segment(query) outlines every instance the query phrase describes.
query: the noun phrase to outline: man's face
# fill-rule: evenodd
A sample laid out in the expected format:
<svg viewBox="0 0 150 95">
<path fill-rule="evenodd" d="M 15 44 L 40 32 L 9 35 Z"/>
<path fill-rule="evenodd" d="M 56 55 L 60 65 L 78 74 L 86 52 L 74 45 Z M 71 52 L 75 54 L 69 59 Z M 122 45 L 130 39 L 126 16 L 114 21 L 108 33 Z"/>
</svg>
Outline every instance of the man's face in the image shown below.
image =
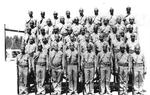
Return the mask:
<svg viewBox="0 0 150 95">
<path fill-rule="evenodd" d="M 72 51 L 74 51 L 74 46 L 72 44 L 70 47 L 71 52 Z"/>
<path fill-rule="evenodd" d="M 105 19 L 104 21 L 104 25 L 107 25 L 108 24 L 108 20 Z"/>
<path fill-rule="evenodd" d="M 133 31 L 133 27 L 129 27 L 128 29 L 129 33 L 132 33 Z"/>
<path fill-rule="evenodd" d="M 98 10 L 94 10 L 94 13 L 97 17 L 98 13 Z"/>
<path fill-rule="evenodd" d="M 124 32 L 121 32 L 120 35 L 122 37 L 124 37 L 125 33 L 124 35 Z"/>
<path fill-rule="evenodd" d="M 65 19 L 63 18 L 61 18 L 60 21 L 63 25 L 65 23 Z"/>
<path fill-rule="evenodd" d="M 74 37 L 73 36 L 69 39 L 73 42 L 74 41 Z"/>
<path fill-rule="evenodd" d="M 33 44 L 34 43 L 34 39 L 32 37 L 30 40 L 30 44 Z"/>
<path fill-rule="evenodd" d="M 114 11 L 112 8 L 110 11 L 110 15 L 113 15 Z"/>
<path fill-rule="evenodd" d="M 70 18 L 70 13 L 66 13 L 67 18 Z"/>
<path fill-rule="evenodd" d="M 106 54 L 107 50 L 107 45 L 103 46 L 103 50 Z"/>
<path fill-rule="evenodd" d="M 56 28 L 53 30 L 54 35 L 55 34 L 57 34 L 59 30 Z"/>
<path fill-rule="evenodd" d="M 112 28 L 113 33 L 116 34 L 117 30 L 117 27 L 113 27 L 115 28 Z"/>
<path fill-rule="evenodd" d="M 117 40 L 120 41 L 120 36 L 118 35 L 116 35 Z"/>
<path fill-rule="evenodd" d="M 130 14 L 131 10 L 132 9 L 128 8 L 126 10 L 127 14 Z"/>
<path fill-rule="evenodd" d="M 54 48 L 55 51 L 58 51 L 58 45 L 55 45 Z"/>
<path fill-rule="evenodd" d="M 52 23 L 49 19 L 47 22 L 48 27 L 49 26 L 53 25 L 52 24 Z"/>
<path fill-rule="evenodd" d="M 58 17 L 58 15 L 56 14 L 54 14 L 54 19 L 57 19 Z"/>
<path fill-rule="evenodd" d="M 43 29 L 41 29 L 41 33 L 44 37 L 45 33 L 45 30 Z"/>
<path fill-rule="evenodd" d="M 121 54 L 122 53 L 126 52 L 125 51 L 125 47 L 120 47 Z"/>
<path fill-rule="evenodd" d="M 25 46 L 22 46 L 21 49 L 21 53 L 24 54 L 25 54 Z"/>
<path fill-rule="evenodd" d="M 38 47 L 38 51 L 42 51 L 42 45 L 39 45 Z"/>
<path fill-rule="evenodd" d="M 118 24 L 121 24 L 121 18 L 118 18 L 117 21 Z"/>
<path fill-rule="evenodd" d="M 84 15 L 83 11 L 79 11 L 80 16 L 83 16 Z"/>
<path fill-rule="evenodd" d="M 92 18 L 89 18 L 88 20 L 89 24 L 92 24 Z"/>
<path fill-rule="evenodd" d="M 48 41 L 45 37 L 43 40 L 42 38 L 43 43 L 46 44 L 48 43 Z"/>
<path fill-rule="evenodd" d="M 131 41 L 134 42 L 135 40 L 135 35 L 131 35 Z"/>
<path fill-rule="evenodd" d="M 33 13 L 31 11 L 29 14 L 30 19 L 32 16 L 33 18 Z"/>
<path fill-rule="evenodd" d="M 31 22 L 30 25 L 31 28 L 34 28 L 34 22 Z"/>
<path fill-rule="evenodd" d="M 135 53 L 139 55 L 140 54 L 140 50 L 141 49 L 137 48 L 135 49 Z"/>
<path fill-rule="evenodd" d="M 92 49 L 91 46 L 88 46 L 87 49 L 88 52 L 91 52 Z"/>
<path fill-rule="evenodd" d="M 31 28 L 28 28 L 27 31 L 28 34 L 31 35 Z"/>
<path fill-rule="evenodd" d="M 134 19 L 129 19 L 129 21 L 131 25 L 134 24 Z"/>
<path fill-rule="evenodd" d="M 89 41 L 89 37 L 85 37 L 85 39 L 88 43 Z"/>
<path fill-rule="evenodd" d="M 44 18 L 45 18 L 45 13 L 41 13 L 41 17 Z"/>
</svg>

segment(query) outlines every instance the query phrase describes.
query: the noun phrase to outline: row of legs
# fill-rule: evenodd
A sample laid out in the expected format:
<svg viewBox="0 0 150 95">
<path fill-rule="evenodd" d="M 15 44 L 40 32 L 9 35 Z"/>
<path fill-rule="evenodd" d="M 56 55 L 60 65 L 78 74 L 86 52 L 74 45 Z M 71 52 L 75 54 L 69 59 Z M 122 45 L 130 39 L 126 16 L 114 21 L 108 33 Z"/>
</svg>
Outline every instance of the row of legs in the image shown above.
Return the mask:
<svg viewBox="0 0 150 95">
<path fill-rule="evenodd" d="M 98 71 L 99 76 L 98 80 L 100 84 L 100 94 L 103 95 L 104 93 L 111 94 L 110 87 L 110 82 L 111 76 L 110 67 L 102 67 L 99 72 Z M 115 77 L 119 85 L 119 89 L 118 94 L 121 95 L 127 95 L 128 85 L 129 78 L 128 73 L 128 68 L 126 67 L 122 67 L 120 66 L 118 75 L 119 76 Z M 94 68 L 85 68 L 83 72 L 84 72 L 84 86 L 83 90 L 86 95 L 91 94 L 95 95 L 94 94 L 94 77 L 95 73 Z M 67 79 L 68 79 L 69 85 L 68 89 L 70 94 L 77 94 L 77 82 L 79 81 L 78 77 L 77 66 L 75 66 L 71 65 L 73 66 L 68 66 L 67 72 Z M 37 94 L 45 94 L 44 82 L 46 77 L 45 67 L 43 66 L 36 65 L 35 76 L 36 74 L 35 80 L 36 78 L 36 84 Z M 27 86 L 28 68 L 26 68 L 18 67 L 18 79 L 19 94 L 28 94 Z M 53 69 L 51 72 L 51 76 L 50 80 L 55 93 L 61 94 L 61 83 L 63 78 L 63 74 L 61 69 Z M 136 68 L 134 71 L 133 83 L 134 92 L 133 94 L 135 95 L 142 92 L 143 82 L 143 73 L 142 68 Z"/>
</svg>

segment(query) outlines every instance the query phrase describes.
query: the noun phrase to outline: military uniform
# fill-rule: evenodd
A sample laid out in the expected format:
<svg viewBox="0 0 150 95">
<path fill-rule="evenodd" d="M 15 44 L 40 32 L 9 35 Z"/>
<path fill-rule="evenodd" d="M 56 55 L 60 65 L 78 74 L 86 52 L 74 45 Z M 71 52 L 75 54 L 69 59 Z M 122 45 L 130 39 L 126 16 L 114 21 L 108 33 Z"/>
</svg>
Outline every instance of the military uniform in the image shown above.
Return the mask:
<svg viewBox="0 0 150 95">
<path fill-rule="evenodd" d="M 144 64 L 145 61 L 144 56 L 140 53 L 139 55 L 135 53 L 132 55 L 132 61 L 133 71 L 134 79 L 134 83 L 133 88 L 134 86 L 135 95 L 139 92 L 140 93 L 142 93 L 143 87 L 144 76 L 145 70 L 145 62 Z"/>
<path fill-rule="evenodd" d="M 63 60 L 63 55 L 62 51 L 57 51 L 53 50 L 51 51 L 50 52 L 49 56 L 50 62 L 50 66 L 52 71 L 51 75 L 52 73 L 52 78 L 51 76 L 52 81 L 52 85 L 54 89 L 55 92 L 57 92 L 57 94 L 61 95 L 61 86 L 62 78 L 63 62 L 62 64 Z"/>
<path fill-rule="evenodd" d="M 129 56 L 126 52 L 124 53 L 119 52 L 116 56 L 116 62 L 118 63 L 118 67 L 117 70 L 118 68 L 119 78 L 119 95 L 127 95 L 128 85 L 128 79 L 129 81 L 128 75 L 130 67 L 129 64 Z"/>
<path fill-rule="evenodd" d="M 98 67 L 97 65 L 98 69 L 100 78 L 100 84 L 101 94 L 104 94 L 105 90 L 105 86 L 106 88 L 106 90 L 109 95 L 110 93 L 110 87 L 109 89 L 110 83 L 111 74 L 112 64 L 112 56 L 111 52 L 107 51 L 106 53 L 104 52 L 100 52 L 98 55 Z"/>
<path fill-rule="evenodd" d="M 130 38 L 127 42 L 127 44 L 129 49 L 129 53 L 132 54 L 134 53 L 134 47 L 139 43 L 138 40 L 137 41 L 135 37 L 135 41 L 132 42 Z"/>
<path fill-rule="evenodd" d="M 76 25 L 78 24 L 74 24 L 72 25 L 73 33 L 76 37 L 77 36 L 79 35 L 81 27 L 82 27 L 80 24 Z"/>
<path fill-rule="evenodd" d="M 34 54 L 36 51 L 36 44 L 35 43 L 31 44 L 29 42 L 26 46 L 26 52 L 29 56 L 30 57 L 29 60 L 29 67 L 30 71 L 32 67 L 33 71 L 34 69 L 35 65 L 34 67 L 34 62 L 33 58 Z"/>
<path fill-rule="evenodd" d="M 77 93 L 77 79 L 78 75 L 77 77 L 78 71 L 77 73 L 78 68 L 77 70 L 78 66 L 78 53 L 76 49 L 73 51 L 72 52 L 69 48 L 66 52 L 66 57 L 65 55 L 66 62 L 65 62 L 67 65 L 67 73 L 69 81 L 69 91 L 70 89 L 72 93 L 73 92 Z"/>
<path fill-rule="evenodd" d="M 93 82 L 95 70 L 96 58 L 96 56 L 94 52 L 92 50 L 91 52 L 85 51 L 82 56 L 82 62 L 81 60 L 82 64 L 81 62 L 82 68 L 84 68 L 85 80 L 85 90 L 86 94 L 91 94 L 89 93 L 93 94 L 94 92 L 94 82 Z"/>
<path fill-rule="evenodd" d="M 36 72 L 35 70 L 36 74 L 36 80 L 37 94 L 45 94 L 44 81 L 45 81 L 46 69 L 47 69 L 46 66 L 47 68 L 48 58 L 47 53 L 44 51 L 40 51 L 36 52 L 36 54 L 34 56 L 35 63 L 36 67 Z"/>
<path fill-rule="evenodd" d="M 19 95 L 25 94 L 26 95 L 28 94 L 27 83 L 27 79 L 29 68 L 29 58 L 28 54 L 19 54 L 17 57 L 17 61 L 18 71 L 19 75 L 18 73 L 19 77 L 18 76 L 19 80 L 18 82 L 20 83 L 18 83 L 19 85 Z"/>
</svg>

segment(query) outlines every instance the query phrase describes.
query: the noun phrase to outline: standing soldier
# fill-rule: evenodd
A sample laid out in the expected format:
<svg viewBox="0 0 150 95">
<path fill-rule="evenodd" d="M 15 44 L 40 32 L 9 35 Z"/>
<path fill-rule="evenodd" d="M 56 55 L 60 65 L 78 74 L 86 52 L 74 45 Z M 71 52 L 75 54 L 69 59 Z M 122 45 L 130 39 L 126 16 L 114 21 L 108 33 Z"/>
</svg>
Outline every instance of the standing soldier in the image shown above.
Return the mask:
<svg viewBox="0 0 150 95">
<path fill-rule="evenodd" d="M 37 32 L 37 27 L 35 27 L 35 24 L 33 20 L 31 21 L 30 22 L 31 34 L 32 37 L 36 38 L 37 36 L 38 30 Z"/>
<path fill-rule="evenodd" d="M 124 32 L 125 30 L 125 25 L 121 23 L 122 21 L 121 15 L 120 17 L 119 15 L 116 19 L 116 25 L 115 25 L 117 28 L 117 33 Z"/>
<path fill-rule="evenodd" d="M 137 39 L 136 38 L 136 34 L 132 33 L 133 34 L 129 37 L 131 37 L 127 42 L 128 52 L 129 54 L 133 54 L 134 52 L 134 47 L 139 43 Z"/>
<path fill-rule="evenodd" d="M 95 43 L 98 39 L 99 41 L 98 28 L 99 28 L 98 25 L 94 25 L 93 29 L 93 33 L 91 34 L 92 42 Z"/>
<path fill-rule="evenodd" d="M 70 95 L 74 94 L 72 95 L 77 94 L 77 76 L 78 78 L 77 74 L 78 75 L 77 69 L 78 71 L 77 67 L 78 69 L 78 53 L 75 47 L 74 48 L 74 44 L 70 44 L 70 49 L 67 50 L 65 56 L 65 62 L 67 66 L 67 73 L 69 81 L 69 90 L 71 90 L 70 93 Z"/>
<path fill-rule="evenodd" d="M 105 40 L 108 41 L 108 37 L 110 32 L 111 34 L 112 30 L 109 24 L 109 20 L 108 17 L 105 17 L 103 20 L 103 25 L 100 30 L 101 30 L 101 33 L 103 33 L 104 37 Z"/>
<path fill-rule="evenodd" d="M 66 16 L 65 21 L 66 26 L 71 26 L 72 24 L 72 20 L 70 15 L 70 11 L 67 10 L 66 12 Z"/>
<path fill-rule="evenodd" d="M 127 7 L 126 10 L 127 15 L 124 17 L 124 25 L 128 25 L 129 23 L 129 18 L 132 17 L 131 12 L 131 7 Z"/>
<path fill-rule="evenodd" d="M 79 10 L 79 24 L 83 25 L 84 26 L 86 22 L 86 17 L 84 15 L 84 11 L 81 7 Z"/>
<path fill-rule="evenodd" d="M 102 51 L 103 45 L 105 41 L 106 42 L 105 40 L 104 42 L 103 36 L 103 34 L 100 34 L 99 36 L 99 40 L 96 40 L 95 44 L 94 42 L 95 47 L 95 51 L 96 55 L 100 52 Z"/>
<path fill-rule="evenodd" d="M 65 19 L 62 15 L 60 18 L 60 21 L 58 25 L 60 32 L 59 33 L 63 36 L 66 34 L 66 30 Z"/>
<path fill-rule="evenodd" d="M 114 9 L 112 8 L 110 8 L 109 12 L 110 12 L 109 24 L 112 28 L 116 23 L 116 19 L 114 15 Z"/>
<path fill-rule="evenodd" d="M 99 17 L 99 12 L 98 8 L 94 8 L 94 12 L 93 23 L 98 25 L 99 23 L 100 25 L 101 19 L 100 15 Z"/>
<path fill-rule="evenodd" d="M 77 16 L 74 20 L 74 24 L 72 25 L 73 33 L 75 36 L 78 36 L 80 32 L 80 30 L 82 26 L 82 25 L 79 24 L 79 18 Z"/>
<path fill-rule="evenodd" d="M 35 52 L 36 52 L 36 48 L 35 39 L 32 37 L 30 37 L 29 42 L 26 46 L 25 48 L 25 52 L 29 55 L 30 59 L 29 57 L 29 71 L 32 71 L 33 69 L 33 72 L 35 68 L 34 63 L 33 57 Z"/>
<path fill-rule="evenodd" d="M 45 26 L 46 25 L 45 12 L 43 10 L 41 13 L 41 19 L 38 23 L 38 24 L 40 28 Z"/>
<path fill-rule="evenodd" d="M 46 26 L 44 28 L 47 35 L 50 36 L 52 33 L 53 29 L 52 22 L 50 18 L 49 17 L 46 21 Z"/>
<path fill-rule="evenodd" d="M 141 94 L 139 95 L 144 95 L 142 91 L 143 90 L 143 86 L 144 76 L 146 73 L 145 64 L 145 60 L 143 54 L 141 53 L 139 44 L 135 46 L 135 52 L 132 56 L 132 60 L 131 60 L 133 68 L 131 69 L 133 69 L 134 77 L 134 86 L 133 84 L 134 90 L 134 95 Z"/>
<path fill-rule="evenodd" d="M 59 50 L 58 49 L 58 44 L 56 44 L 58 43 L 54 44 L 52 49 L 49 53 L 49 57 L 50 63 L 49 61 L 51 70 L 52 78 L 51 76 L 52 81 L 52 85 L 54 89 L 54 93 L 58 95 L 61 95 L 61 87 L 63 72 L 64 68 L 63 59 L 63 52 Z"/>
<path fill-rule="evenodd" d="M 93 33 L 93 29 L 94 25 L 92 19 L 93 18 L 89 16 L 87 19 L 87 22 L 85 26 L 86 28 L 88 33 L 92 34 Z"/>
<path fill-rule="evenodd" d="M 29 20 L 27 20 L 25 25 L 27 29 L 28 28 L 30 27 L 30 22 L 33 21 L 34 21 L 36 27 L 36 21 L 33 17 L 33 11 L 29 11 L 28 13 L 29 17 Z"/>
<path fill-rule="evenodd" d="M 53 26 L 57 26 L 59 22 L 58 14 L 59 13 L 55 12 L 53 14 L 53 23 L 52 21 L 53 25 Z"/>
<path fill-rule="evenodd" d="M 103 47 L 103 51 L 99 53 L 98 52 L 97 60 L 98 58 L 97 62 L 98 60 L 97 65 L 98 66 L 96 66 L 99 73 L 100 79 L 100 85 L 101 93 L 100 91 L 101 95 L 104 95 L 105 91 L 105 87 L 107 92 L 107 94 L 110 95 L 110 86 L 109 88 L 110 84 L 111 73 L 112 67 L 112 53 L 108 51 L 108 44 L 106 43 L 104 43 Z"/>
<path fill-rule="evenodd" d="M 17 61 L 18 73 L 18 79 L 19 91 L 19 95 L 28 95 L 27 80 L 28 73 L 29 69 L 29 58 L 28 54 L 25 53 L 25 46 L 22 46 L 21 49 L 21 55 L 20 53 L 17 57 Z"/>
<path fill-rule="evenodd" d="M 31 36 L 31 28 L 26 28 L 25 33 L 23 37 L 22 44 L 23 44 L 27 45 L 29 41 L 29 39 Z"/>
<path fill-rule="evenodd" d="M 122 44 L 120 47 L 120 51 L 116 56 L 116 63 L 118 64 L 118 68 L 117 68 L 119 75 L 119 93 L 117 94 L 122 95 L 127 95 L 128 85 L 128 79 L 129 81 L 128 75 L 130 67 L 129 64 L 129 56 L 127 52 L 126 53 L 126 48 L 125 44 Z"/>
<path fill-rule="evenodd" d="M 130 24 L 133 28 L 133 33 L 137 33 L 138 35 L 138 28 L 135 22 L 135 19 L 132 15 L 129 19 L 129 26 Z"/>
<path fill-rule="evenodd" d="M 111 50 L 113 54 L 113 59 L 112 57 L 113 65 L 113 72 L 114 78 L 114 82 L 117 83 L 118 77 L 118 68 L 117 70 L 118 66 L 118 63 L 116 63 L 115 59 L 116 61 L 116 56 L 120 51 L 120 46 L 125 42 L 121 41 L 120 36 L 119 34 L 116 34 L 116 36 L 114 40 L 111 40 Z"/>
<path fill-rule="evenodd" d="M 96 61 L 96 56 L 94 52 L 92 51 L 92 47 L 93 48 L 91 44 L 88 44 L 87 47 L 87 51 L 86 51 L 82 54 L 81 61 L 81 63 L 82 61 L 81 66 L 84 71 L 85 77 L 84 76 L 85 80 L 85 91 L 86 95 L 90 94 L 94 95 L 94 80 L 93 82 L 94 78 L 95 70 L 96 65 L 95 67 Z"/>
<path fill-rule="evenodd" d="M 41 44 L 39 44 L 38 47 L 38 51 L 35 53 L 34 58 L 35 63 L 36 67 L 36 71 L 35 69 L 36 75 L 36 81 L 37 95 L 40 95 L 38 94 L 42 95 L 41 94 L 44 95 L 45 95 L 44 81 L 45 81 L 46 70 L 48 70 L 48 64 L 47 66 L 48 62 L 48 59 L 47 52 L 43 51 L 43 48 Z"/>
</svg>

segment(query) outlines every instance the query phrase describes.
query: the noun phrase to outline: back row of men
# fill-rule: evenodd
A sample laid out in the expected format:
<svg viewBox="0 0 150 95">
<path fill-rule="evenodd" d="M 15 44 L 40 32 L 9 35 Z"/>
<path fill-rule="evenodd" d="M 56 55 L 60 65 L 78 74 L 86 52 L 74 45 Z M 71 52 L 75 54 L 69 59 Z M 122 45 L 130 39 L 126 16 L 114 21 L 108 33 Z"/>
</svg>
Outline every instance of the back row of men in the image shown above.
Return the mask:
<svg viewBox="0 0 150 95">
<path fill-rule="evenodd" d="M 145 70 L 144 57 L 141 53 L 138 38 L 138 33 L 137 28 L 134 17 L 130 15 L 131 8 L 127 6 L 127 16 L 123 18 L 120 15 L 116 18 L 113 17 L 114 11 L 111 7 L 110 11 L 111 17 L 100 17 L 98 14 L 98 9 L 96 8 L 94 9 L 95 17 L 84 17 L 84 13 L 83 9 L 79 9 L 80 17 L 77 17 L 71 20 L 69 10 L 66 13 L 67 18 L 62 17 L 58 20 L 58 13 L 54 12 L 54 22 L 49 19 L 45 20 L 45 12 L 41 12 L 42 19 L 37 23 L 33 18 L 33 12 L 31 11 L 29 12 L 30 20 L 26 23 L 26 27 L 24 39 L 22 43 L 21 54 L 17 58 L 17 62 L 19 69 L 19 94 L 28 93 L 27 86 L 27 76 L 31 71 L 32 68 L 35 72 L 36 78 L 36 82 L 37 94 L 45 94 L 45 90 L 44 83 L 46 75 L 45 71 L 49 71 L 51 76 L 49 78 L 53 86 L 54 92 L 61 95 L 62 74 L 68 79 L 69 83 L 69 94 L 77 94 L 77 82 L 83 82 L 84 78 L 84 85 L 85 89 L 83 91 L 87 94 L 94 94 L 94 80 L 97 76 L 99 81 L 100 87 L 100 94 L 102 95 L 106 92 L 106 93 L 111 94 L 109 85 L 110 83 L 111 74 L 115 77 L 114 80 L 115 83 L 119 83 L 119 95 L 127 95 L 129 77 L 128 76 L 129 73 L 132 73 L 134 77 L 133 86 L 135 95 L 138 93 L 142 93 L 142 89 Z"/>
</svg>

